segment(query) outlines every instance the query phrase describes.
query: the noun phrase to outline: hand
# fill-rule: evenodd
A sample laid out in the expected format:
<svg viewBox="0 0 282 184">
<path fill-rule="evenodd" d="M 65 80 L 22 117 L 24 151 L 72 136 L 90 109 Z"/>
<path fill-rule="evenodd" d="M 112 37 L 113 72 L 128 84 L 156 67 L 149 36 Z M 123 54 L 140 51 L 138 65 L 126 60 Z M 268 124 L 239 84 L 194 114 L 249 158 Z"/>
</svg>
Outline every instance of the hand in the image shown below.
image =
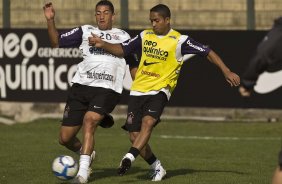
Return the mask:
<svg viewBox="0 0 282 184">
<path fill-rule="evenodd" d="M 104 42 L 101 38 L 96 35 L 92 33 L 90 34 L 93 36 L 88 37 L 88 41 L 90 46 L 95 46 L 97 48 L 102 48 L 102 47 L 104 43 Z"/>
<path fill-rule="evenodd" d="M 239 92 L 242 97 L 250 97 L 251 96 L 251 92 L 252 91 L 248 90 L 242 86 L 239 87 Z"/>
<path fill-rule="evenodd" d="M 45 17 L 47 21 L 49 20 L 53 20 L 55 16 L 55 11 L 51 2 L 47 3 L 43 6 L 43 8 Z"/>
<path fill-rule="evenodd" d="M 237 74 L 230 71 L 229 72 L 225 74 L 225 77 L 227 81 L 231 86 L 231 87 L 235 86 L 235 87 L 240 85 L 240 78 Z"/>
</svg>

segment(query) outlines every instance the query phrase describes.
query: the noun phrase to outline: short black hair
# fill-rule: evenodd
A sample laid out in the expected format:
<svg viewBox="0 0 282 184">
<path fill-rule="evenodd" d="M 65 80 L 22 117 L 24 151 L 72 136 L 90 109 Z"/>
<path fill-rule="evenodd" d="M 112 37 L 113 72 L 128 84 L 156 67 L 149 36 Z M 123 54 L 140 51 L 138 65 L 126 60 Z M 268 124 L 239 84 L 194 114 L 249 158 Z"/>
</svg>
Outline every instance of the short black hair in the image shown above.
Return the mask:
<svg viewBox="0 0 282 184">
<path fill-rule="evenodd" d="M 111 1 L 107 0 L 100 0 L 96 5 L 96 10 L 98 6 L 109 6 L 110 9 L 113 14 L 114 12 L 114 7 Z"/>
<path fill-rule="evenodd" d="M 158 12 L 161 16 L 165 18 L 169 17 L 169 18 L 171 17 L 171 13 L 169 7 L 163 4 L 159 4 L 150 9 L 150 12 Z"/>
</svg>

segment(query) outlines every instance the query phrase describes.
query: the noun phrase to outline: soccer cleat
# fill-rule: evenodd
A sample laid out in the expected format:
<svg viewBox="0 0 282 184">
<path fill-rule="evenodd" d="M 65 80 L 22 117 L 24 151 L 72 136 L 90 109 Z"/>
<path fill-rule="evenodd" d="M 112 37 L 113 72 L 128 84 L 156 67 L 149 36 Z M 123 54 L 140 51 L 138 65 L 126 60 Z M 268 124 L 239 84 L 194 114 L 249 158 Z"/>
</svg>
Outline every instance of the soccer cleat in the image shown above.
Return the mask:
<svg viewBox="0 0 282 184">
<path fill-rule="evenodd" d="M 78 175 L 70 182 L 73 184 L 83 184 L 88 182 L 88 180 L 83 178 L 82 176 Z"/>
<path fill-rule="evenodd" d="M 120 167 L 118 169 L 118 175 L 123 176 L 127 170 L 131 167 L 131 160 L 130 159 L 125 157 L 126 158 L 123 158 L 120 164 Z"/>
<path fill-rule="evenodd" d="M 160 165 L 158 165 L 155 170 L 154 170 L 152 175 L 151 178 L 152 176 L 152 181 L 160 181 L 164 178 L 166 174 L 166 170 Z"/>
<path fill-rule="evenodd" d="M 88 171 L 88 177 L 90 177 L 90 176 L 93 172 L 92 168 L 91 167 L 92 164 L 94 159 L 95 159 L 96 153 L 94 150 L 90 156 L 91 160 L 90 161 L 90 165 Z"/>
</svg>

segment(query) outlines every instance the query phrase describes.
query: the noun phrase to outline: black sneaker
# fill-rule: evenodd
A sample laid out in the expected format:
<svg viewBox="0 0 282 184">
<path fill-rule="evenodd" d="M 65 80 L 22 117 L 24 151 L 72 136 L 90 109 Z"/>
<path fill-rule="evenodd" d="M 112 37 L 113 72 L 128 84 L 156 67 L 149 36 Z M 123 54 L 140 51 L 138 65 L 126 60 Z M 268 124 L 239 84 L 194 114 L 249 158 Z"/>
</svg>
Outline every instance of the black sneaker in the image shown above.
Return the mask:
<svg viewBox="0 0 282 184">
<path fill-rule="evenodd" d="M 118 169 L 118 175 L 123 176 L 127 170 L 131 167 L 131 160 L 128 158 L 123 158 L 120 164 L 120 167 Z"/>
</svg>

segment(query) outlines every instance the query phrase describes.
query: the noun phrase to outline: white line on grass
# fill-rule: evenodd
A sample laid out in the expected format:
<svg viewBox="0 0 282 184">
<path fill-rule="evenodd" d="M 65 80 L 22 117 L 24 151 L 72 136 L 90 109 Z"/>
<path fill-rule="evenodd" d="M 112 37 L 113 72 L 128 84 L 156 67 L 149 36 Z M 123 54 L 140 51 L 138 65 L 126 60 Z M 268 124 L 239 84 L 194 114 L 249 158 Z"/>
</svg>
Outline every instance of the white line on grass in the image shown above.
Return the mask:
<svg viewBox="0 0 282 184">
<path fill-rule="evenodd" d="M 230 141 L 228 140 L 235 141 L 240 140 L 254 141 L 258 141 L 262 140 L 271 141 L 275 140 L 280 141 L 282 140 L 281 137 L 222 137 L 204 136 L 182 136 L 178 135 L 174 136 L 170 135 L 160 135 L 160 138 L 167 139 L 183 139 L 200 140 L 225 140 Z"/>
</svg>

